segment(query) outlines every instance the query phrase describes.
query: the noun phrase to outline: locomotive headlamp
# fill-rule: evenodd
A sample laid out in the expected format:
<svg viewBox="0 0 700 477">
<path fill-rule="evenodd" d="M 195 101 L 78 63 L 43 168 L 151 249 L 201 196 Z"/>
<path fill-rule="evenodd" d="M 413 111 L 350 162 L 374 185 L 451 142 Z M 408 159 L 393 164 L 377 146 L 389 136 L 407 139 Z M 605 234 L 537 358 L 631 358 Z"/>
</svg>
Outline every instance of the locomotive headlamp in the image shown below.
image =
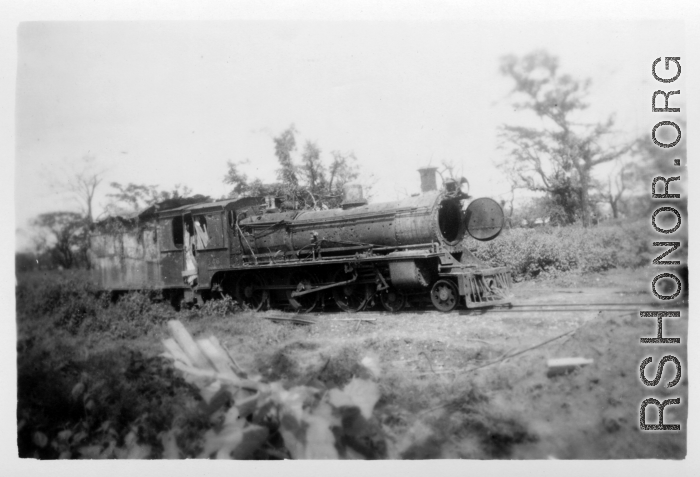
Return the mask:
<svg viewBox="0 0 700 477">
<path fill-rule="evenodd" d="M 457 182 L 453 179 L 448 179 L 444 181 L 444 183 L 445 191 L 449 194 L 454 194 L 457 190 Z"/>
</svg>

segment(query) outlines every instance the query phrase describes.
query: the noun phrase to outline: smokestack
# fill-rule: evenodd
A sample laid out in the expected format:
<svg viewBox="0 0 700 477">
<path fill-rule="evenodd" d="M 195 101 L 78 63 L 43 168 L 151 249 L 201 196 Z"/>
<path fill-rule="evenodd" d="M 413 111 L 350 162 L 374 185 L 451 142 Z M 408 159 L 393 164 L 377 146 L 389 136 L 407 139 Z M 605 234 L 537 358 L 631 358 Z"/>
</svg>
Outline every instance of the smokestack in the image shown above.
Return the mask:
<svg viewBox="0 0 700 477">
<path fill-rule="evenodd" d="M 361 206 L 367 204 L 367 200 L 363 196 L 363 190 L 361 184 L 352 183 L 348 183 L 343 186 L 343 201 L 341 207 L 344 209 Z"/>
<path fill-rule="evenodd" d="M 424 193 L 431 191 L 436 191 L 437 189 L 436 173 L 437 169 L 436 167 L 426 167 L 418 169 L 420 174 L 421 184 L 421 192 Z"/>
</svg>

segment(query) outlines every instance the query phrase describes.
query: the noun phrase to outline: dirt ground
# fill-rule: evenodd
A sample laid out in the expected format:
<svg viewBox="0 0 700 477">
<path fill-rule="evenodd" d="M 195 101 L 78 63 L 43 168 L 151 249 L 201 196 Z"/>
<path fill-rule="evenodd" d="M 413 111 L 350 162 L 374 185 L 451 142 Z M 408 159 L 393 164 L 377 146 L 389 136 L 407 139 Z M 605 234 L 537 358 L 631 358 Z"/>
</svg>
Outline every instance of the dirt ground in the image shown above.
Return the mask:
<svg viewBox="0 0 700 477">
<path fill-rule="evenodd" d="M 573 281 L 530 282 L 515 284 L 515 308 L 483 311 L 462 310 L 444 314 L 435 311 L 410 309 L 396 314 L 370 310 L 359 314 L 330 313 L 305 315 L 318 321 L 313 325 L 280 324 L 264 318 L 294 315 L 273 311 L 182 321 L 194 336 L 216 335 L 244 369 L 257 371 L 270 380 L 296 382 L 317 379 L 331 386 L 341 386 L 363 371 L 363 366 L 378 366 L 381 397 L 375 408 L 377 439 L 385 442 L 373 457 L 415 459 L 453 458 L 578 459 L 633 458 L 683 458 L 686 454 L 686 427 L 688 390 L 686 369 L 679 384 L 669 389 L 664 386 L 676 372 L 671 362 L 666 364 L 659 386 L 647 388 L 639 378 L 639 365 L 648 355 L 655 359 L 647 368 L 646 379 L 652 379 L 660 357 L 671 353 L 686 365 L 687 308 L 680 319 L 664 319 L 664 336 L 681 336 L 682 345 L 641 345 L 639 339 L 656 335 L 656 320 L 639 317 L 639 311 L 650 309 L 649 278 L 645 270 L 608 272 Z M 682 404 L 665 408 L 664 423 L 682 425 L 682 431 L 639 431 L 639 405 L 648 396 L 662 400 L 679 396 Z M 109 346 L 122 351 L 127 347 L 149 359 L 157 355 L 166 327 L 140 340 L 111 342 Z M 547 359 L 563 357 L 592 358 L 593 363 L 567 374 L 547 377 Z M 81 345 L 80 355 L 88 362 L 105 352 L 105 343 L 97 338 Z M 161 418 L 163 429 L 150 429 L 150 435 L 169 428 L 171 415 Z M 162 366 L 155 366 L 158 379 L 172 383 L 172 371 L 164 380 Z M 650 405 L 646 421 L 656 424 L 656 412 Z M 568 332 L 573 334 L 541 344 Z M 602 304 L 596 308 L 583 304 Z M 350 321 L 357 318 L 374 321 Z"/>
<path fill-rule="evenodd" d="M 672 364 L 665 366 L 661 383 L 654 389 L 645 387 L 639 379 L 639 363 L 648 356 L 655 357 L 646 374 L 653 380 L 656 362 L 669 351 L 686 363 L 685 345 L 641 346 L 639 338 L 656 335 L 655 320 L 639 317 L 639 310 L 649 309 L 648 274 L 625 271 L 597 275 L 581 281 L 581 286 L 558 288 L 551 282 L 515 284 L 515 305 L 551 305 L 525 310 L 519 308 L 482 311 L 456 311 L 445 315 L 431 310 L 407 311 L 396 314 L 368 311 L 356 316 L 337 313 L 312 315 L 319 323 L 308 327 L 277 324 L 279 335 L 268 339 L 261 351 L 259 344 L 222 330 L 215 332 L 249 367 L 257 367 L 272 377 L 291 378 L 329 372 L 327 367 L 351 358 L 374 357 L 381 366 L 383 397 L 376 410 L 390 440 L 389 456 L 407 458 L 556 458 L 560 459 L 641 458 L 679 458 L 685 456 L 686 405 L 666 408 L 664 423 L 681 423 L 682 432 L 642 432 L 639 428 L 639 405 L 647 396 L 662 399 L 678 397 L 687 404 L 687 378 L 671 389 L 663 387 L 675 374 Z M 564 357 L 582 357 L 595 360 L 592 364 L 564 376 L 547 377 L 547 359 Z M 678 320 L 665 319 L 664 332 L 667 336 L 687 337 L 687 312 Z M 526 352 L 518 353 L 564 333 L 576 330 L 573 334 Z M 376 322 L 335 321 L 359 316 Z M 482 368 L 478 367 L 513 353 L 518 355 Z M 656 423 L 656 411 L 647 410 L 648 421 Z M 604 303 L 597 308 L 575 305 Z M 268 312 L 261 315 L 278 316 L 280 312 Z"/>
</svg>

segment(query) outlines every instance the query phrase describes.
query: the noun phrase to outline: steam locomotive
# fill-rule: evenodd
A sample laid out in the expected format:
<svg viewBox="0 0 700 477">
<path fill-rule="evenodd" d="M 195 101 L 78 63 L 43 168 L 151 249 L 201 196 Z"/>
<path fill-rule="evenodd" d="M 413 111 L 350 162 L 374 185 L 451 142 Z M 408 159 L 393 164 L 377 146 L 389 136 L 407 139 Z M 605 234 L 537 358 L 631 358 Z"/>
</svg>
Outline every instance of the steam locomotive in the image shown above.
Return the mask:
<svg viewBox="0 0 700 477">
<path fill-rule="evenodd" d="M 466 233 L 478 241 L 497 238 L 504 224 L 503 211 L 496 202 L 487 198 L 472 200 L 464 189 L 464 181 L 447 180 L 440 191 L 424 179 L 421 194 L 393 202 L 367 204 L 358 185 L 346 186 L 342 208 L 325 210 L 284 210 L 271 198 L 255 197 L 182 205 L 170 208 L 160 204 L 129 216 L 110 217 L 98 223 L 91 237 L 91 259 L 96 281 L 102 289 L 114 291 L 158 289 L 175 301 L 198 302 L 226 294 L 252 310 L 274 307 L 305 312 L 336 306 L 343 311 L 356 312 L 378 302 L 390 312 L 400 311 L 407 303 L 431 303 L 439 311 L 450 312 L 463 303 L 468 309 L 510 303 L 511 274 L 506 267 L 494 268 L 476 258 L 463 243 Z M 429 177 L 434 170 L 421 170 L 422 178 Z"/>
</svg>

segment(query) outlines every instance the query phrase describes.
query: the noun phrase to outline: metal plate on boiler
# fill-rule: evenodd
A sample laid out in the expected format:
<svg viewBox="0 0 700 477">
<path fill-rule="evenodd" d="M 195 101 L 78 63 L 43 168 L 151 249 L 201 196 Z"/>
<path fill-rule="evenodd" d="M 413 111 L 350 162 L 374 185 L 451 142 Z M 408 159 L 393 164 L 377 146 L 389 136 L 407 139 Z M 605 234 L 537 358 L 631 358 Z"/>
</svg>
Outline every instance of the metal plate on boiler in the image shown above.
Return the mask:
<svg viewBox="0 0 700 477">
<path fill-rule="evenodd" d="M 475 240 L 486 241 L 494 239 L 500 234 L 504 224 L 504 214 L 500 205 L 492 199 L 488 198 L 480 198 L 471 202 L 466 211 L 465 218 L 466 230 Z"/>
</svg>

